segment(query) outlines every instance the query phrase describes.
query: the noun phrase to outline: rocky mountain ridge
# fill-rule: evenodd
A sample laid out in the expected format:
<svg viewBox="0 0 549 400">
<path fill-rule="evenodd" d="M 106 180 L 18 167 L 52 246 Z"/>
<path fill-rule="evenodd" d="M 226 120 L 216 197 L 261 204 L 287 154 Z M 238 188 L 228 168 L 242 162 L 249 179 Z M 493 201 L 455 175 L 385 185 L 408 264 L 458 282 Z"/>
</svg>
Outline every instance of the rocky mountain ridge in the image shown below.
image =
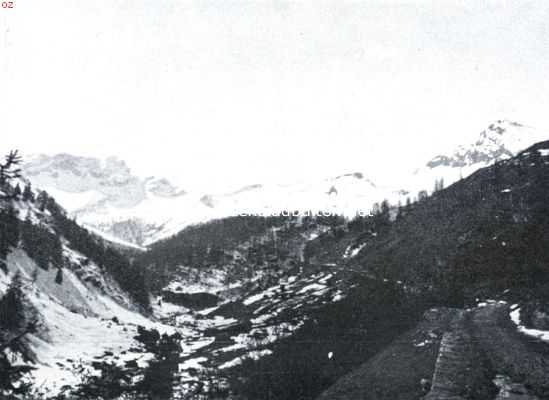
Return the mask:
<svg viewBox="0 0 549 400">
<path fill-rule="evenodd" d="M 489 166 L 495 162 L 510 158 L 534 143 L 549 139 L 549 133 L 544 132 L 519 123 L 507 120 L 497 120 L 489 125 L 486 129 L 481 132 L 476 140 L 469 144 L 463 144 L 454 149 L 450 149 L 444 154 L 437 155 L 420 168 L 414 171 L 409 186 L 413 190 L 430 189 L 434 182 L 443 180 L 445 184 L 449 185 L 472 174 L 479 169 Z"/>
<path fill-rule="evenodd" d="M 63 154 L 53 156 L 39 155 L 25 163 L 24 171 L 35 186 L 45 189 L 54 197 L 81 223 L 109 237 L 132 246 L 147 246 L 156 241 L 171 236 L 187 226 L 243 213 L 268 215 L 282 211 L 321 211 L 332 212 L 352 218 L 358 213 L 368 213 L 374 204 L 386 199 L 393 204 L 415 197 L 421 191 L 431 192 L 437 181 L 449 185 L 496 161 L 509 158 L 532 143 L 548 138 L 546 134 L 512 121 L 500 120 L 489 125 L 474 143 L 460 146 L 444 155 L 438 155 L 392 188 L 372 181 L 362 172 L 349 173 L 326 179 L 289 184 L 255 184 L 225 193 L 190 193 L 178 188 L 163 178 L 141 178 L 133 174 L 125 162 L 112 157 L 103 161 L 96 159 Z"/>
</svg>

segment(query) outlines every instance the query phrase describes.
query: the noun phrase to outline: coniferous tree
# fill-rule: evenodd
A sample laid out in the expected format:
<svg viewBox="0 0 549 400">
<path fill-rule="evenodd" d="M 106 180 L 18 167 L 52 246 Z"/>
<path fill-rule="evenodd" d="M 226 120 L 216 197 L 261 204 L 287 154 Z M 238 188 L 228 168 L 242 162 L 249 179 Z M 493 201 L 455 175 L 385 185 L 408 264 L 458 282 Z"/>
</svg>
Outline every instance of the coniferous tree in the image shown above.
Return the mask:
<svg viewBox="0 0 549 400">
<path fill-rule="evenodd" d="M 25 345 L 21 343 L 21 338 L 29 333 L 35 332 L 37 325 L 36 321 L 28 315 L 29 313 L 25 308 L 26 301 L 23 291 L 23 282 L 18 271 L 13 278 L 5 294 L 0 300 L 0 329 L 1 335 L 5 340 L 0 342 L 0 397 L 14 399 L 24 398 L 26 399 L 31 387 L 31 382 L 25 383 L 19 381 L 23 376 L 35 368 L 19 363 L 12 365 L 12 361 L 4 354 L 4 349 L 11 348 L 19 351 L 23 351 L 24 357 L 28 357 L 25 353 Z"/>
<path fill-rule="evenodd" d="M 18 199 L 21 196 L 22 192 L 19 184 L 18 182 L 13 190 L 13 194 L 12 195 L 14 199 Z"/>
<path fill-rule="evenodd" d="M 46 191 L 41 191 L 36 198 L 37 205 L 40 211 L 44 212 L 48 204 L 49 200 L 49 199 L 48 195 Z"/>
<path fill-rule="evenodd" d="M 436 179 L 435 182 L 434 192 L 438 192 L 444 189 L 444 178 L 439 178 L 441 179 Z"/>
<path fill-rule="evenodd" d="M 16 247 L 19 241 L 19 220 L 17 217 L 17 212 L 10 204 L 5 207 L 0 209 L 0 266 L 5 272 L 5 265 L 4 261 L 11 247 Z"/>
<path fill-rule="evenodd" d="M 373 205 L 372 214 L 372 218 L 373 226 L 375 230 L 384 230 L 389 227 L 391 222 L 390 213 L 390 206 L 388 200 L 383 200 L 382 204 L 376 203 Z"/>
<path fill-rule="evenodd" d="M 4 163 L 0 163 L 0 187 L 1 187 L 9 183 L 11 180 L 19 178 L 21 175 L 21 171 L 19 167 L 22 160 L 17 150 L 11 151 L 5 158 Z"/>
<path fill-rule="evenodd" d="M 62 268 L 58 268 L 55 279 L 55 283 L 60 284 L 62 284 L 63 280 L 63 273 Z"/>
<path fill-rule="evenodd" d="M 389 216 L 390 210 L 390 206 L 388 200 L 383 200 L 382 204 L 381 205 L 381 214 L 386 218 L 390 217 Z"/>
<path fill-rule="evenodd" d="M 35 198 L 34 199 L 34 194 L 30 183 L 29 183 L 25 185 L 22 196 L 23 201 L 28 202 L 34 202 Z"/>
<path fill-rule="evenodd" d="M 404 208 L 400 200 L 399 199 L 397 207 L 397 212 L 396 217 L 399 221 L 403 216 L 404 210 Z"/>
<path fill-rule="evenodd" d="M 34 268 L 31 274 L 31 281 L 34 285 L 38 279 L 38 277 L 39 273 L 38 268 Z"/>
<path fill-rule="evenodd" d="M 23 282 L 18 271 L 14 276 L 4 296 L 0 300 L 0 328 L 10 331 L 23 328 L 25 322 L 24 301 L 24 295 L 22 290 Z"/>
</svg>

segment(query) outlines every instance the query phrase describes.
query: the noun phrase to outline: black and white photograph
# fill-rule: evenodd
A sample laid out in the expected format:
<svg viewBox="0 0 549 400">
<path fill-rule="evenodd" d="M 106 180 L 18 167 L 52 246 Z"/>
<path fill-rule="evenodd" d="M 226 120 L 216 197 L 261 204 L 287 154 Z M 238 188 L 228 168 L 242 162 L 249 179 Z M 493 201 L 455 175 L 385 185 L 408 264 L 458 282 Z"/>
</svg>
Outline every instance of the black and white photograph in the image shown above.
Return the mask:
<svg viewBox="0 0 549 400">
<path fill-rule="evenodd" d="M 549 400 L 549 1 L 535 0 L 0 0 L 0 400 Z"/>
</svg>

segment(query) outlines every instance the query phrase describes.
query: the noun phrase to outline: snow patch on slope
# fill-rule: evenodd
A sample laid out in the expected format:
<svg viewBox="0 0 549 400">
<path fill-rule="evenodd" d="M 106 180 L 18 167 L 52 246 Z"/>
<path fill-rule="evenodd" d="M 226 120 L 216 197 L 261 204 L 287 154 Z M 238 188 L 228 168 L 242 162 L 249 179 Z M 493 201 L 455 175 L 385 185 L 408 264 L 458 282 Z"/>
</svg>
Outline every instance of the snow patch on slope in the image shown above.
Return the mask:
<svg viewBox="0 0 549 400">
<path fill-rule="evenodd" d="M 120 290 L 116 284 L 101 273 L 99 267 L 92 263 L 78 270 L 63 268 L 63 280 L 61 284 L 55 283 L 56 269 L 42 270 L 21 250 L 14 250 L 7 256 L 8 275 L 2 274 L 2 283 L 0 291 L 4 291 L 14 275 L 19 272 L 23 280 L 24 293 L 40 317 L 42 325 L 38 332 L 26 337 L 38 362 L 28 378 L 38 390 L 45 391 L 50 395 L 57 393 L 66 385 L 73 386 L 81 383 L 82 373 L 76 371 L 81 368 L 93 374 L 92 361 L 105 358 L 106 353 L 116 355 L 112 359 L 117 365 L 133 359 L 143 365 L 153 356 L 142 350 L 135 352 L 129 349 L 141 349 L 142 345 L 133 338 L 137 335 L 137 326 L 143 326 L 164 333 L 173 334 L 177 329 L 151 320 L 145 317 L 134 308 L 126 294 Z M 65 246 L 64 251 L 65 257 L 72 262 L 82 261 L 85 257 Z M 94 281 L 100 283 L 101 289 L 88 282 L 82 281 L 86 277 L 94 277 Z"/>
<path fill-rule="evenodd" d="M 528 336 L 536 338 L 545 342 L 549 342 L 549 331 L 534 329 L 527 328 L 521 324 L 520 315 L 520 308 L 516 308 L 510 312 L 510 317 L 511 319 L 517 327 L 520 332 Z"/>
</svg>

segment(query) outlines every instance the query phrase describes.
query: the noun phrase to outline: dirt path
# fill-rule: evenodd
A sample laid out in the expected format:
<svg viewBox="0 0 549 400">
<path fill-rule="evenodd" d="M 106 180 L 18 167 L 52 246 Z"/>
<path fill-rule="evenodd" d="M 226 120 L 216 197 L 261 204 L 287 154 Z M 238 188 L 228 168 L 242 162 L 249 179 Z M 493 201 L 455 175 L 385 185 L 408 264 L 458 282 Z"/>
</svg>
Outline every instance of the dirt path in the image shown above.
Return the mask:
<svg viewBox="0 0 549 400">
<path fill-rule="evenodd" d="M 463 310 L 452 321 L 450 330 L 444 333 L 442 338 L 436 363 L 430 392 L 425 398 L 425 400 L 457 400 L 464 399 L 463 395 L 467 386 L 471 369 L 472 347 L 470 334 L 465 326 L 464 320 L 465 316 Z"/>
<path fill-rule="evenodd" d="M 442 400 L 493 399 L 498 391 L 492 381 L 494 376 L 492 371 L 489 367 L 483 351 L 474 337 L 474 325 L 470 311 L 460 310 L 452 321 L 448 330 L 444 333 L 436 363 L 431 388 L 424 400 Z"/>
<path fill-rule="evenodd" d="M 505 398 L 525 400 L 544 399 L 549 398 L 549 347 L 539 343 L 533 343 L 526 337 L 519 333 L 509 317 L 509 305 L 493 303 L 467 311 L 463 311 L 454 318 L 450 328 L 443 336 L 435 368 L 431 390 L 424 400 L 497 399 Z"/>
<path fill-rule="evenodd" d="M 522 383 L 532 392 L 543 399 L 549 399 L 549 345 L 533 341 L 519 332 L 509 317 L 509 306 L 502 304 L 490 304 L 484 307 L 477 308 L 472 311 L 473 333 L 473 338 L 483 349 L 487 358 L 496 374 L 502 374 L 510 377 L 513 381 Z"/>
</svg>

